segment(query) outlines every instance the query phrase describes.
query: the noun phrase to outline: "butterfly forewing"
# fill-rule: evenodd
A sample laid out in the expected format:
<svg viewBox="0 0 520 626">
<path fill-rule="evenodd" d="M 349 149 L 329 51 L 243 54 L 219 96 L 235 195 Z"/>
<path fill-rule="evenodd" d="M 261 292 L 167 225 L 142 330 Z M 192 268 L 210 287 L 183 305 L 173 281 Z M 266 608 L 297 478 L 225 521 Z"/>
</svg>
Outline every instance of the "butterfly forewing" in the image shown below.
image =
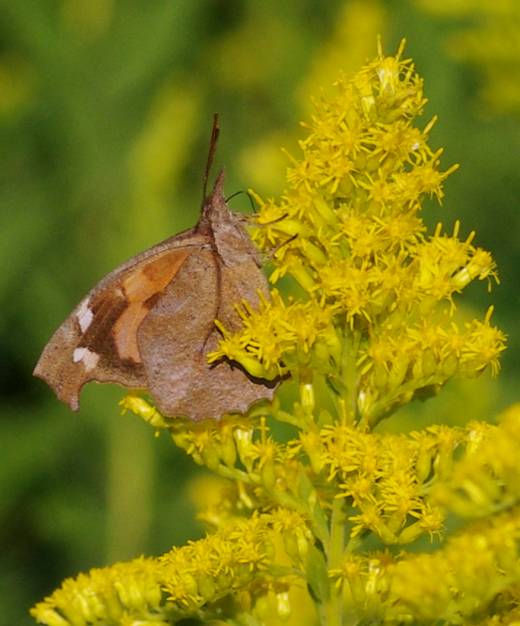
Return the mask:
<svg viewBox="0 0 520 626">
<path fill-rule="evenodd" d="M 83 385 L 92 380 L 117 383 L 132 388 L 146 388 L 146 380 L 136 341 L 137 328 L 148 313 L 156 298 L 173 278 L 194 248 L 191 244 L 171 249 L 167 248 L 153 254 L 143 253 L 112 274 L 96 286 L 57 330 L 45 348 L 34 371 L 35 375 L 46 381 L 54 390 L 59 399 L 67 403 L 75 411 L 79 406 L 79 394 Z"/>
</svg>

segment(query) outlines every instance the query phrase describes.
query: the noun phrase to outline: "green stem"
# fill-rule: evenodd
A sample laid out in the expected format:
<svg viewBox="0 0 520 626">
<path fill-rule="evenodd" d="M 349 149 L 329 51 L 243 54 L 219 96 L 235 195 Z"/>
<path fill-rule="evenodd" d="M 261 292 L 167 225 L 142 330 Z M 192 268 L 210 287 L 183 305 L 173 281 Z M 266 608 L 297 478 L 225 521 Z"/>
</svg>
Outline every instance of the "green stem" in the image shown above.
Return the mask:
<svg viewBox="0 0 520 626">
<path fill-rule="evenodd" d="M 330 540 L 327 552 L 328 569 L 331 570 L 340 568 L 343 556 L 345 536 L 345 515 L 343 509 L 343 502 L 338 498 L 333 501 L 330 529 Z M 323 626 L 342 626 L 343 622 L 343 586 L 332 585 L 330 589 L 330 597 L 326 609 L 326 622 Z"/>
<path fill-rule="evenodd" d="M 358 418 L 357 400 L 358 374 L 356 365 L 361 337 L 360 333 L 356 331 L 351 331 L 345 327 L 341 369 L 341 375 L 346 388 L 345 398 L 346 410 L 346 414 L 343 419 L 346 425 L 351 425 L 357 422 Z"/>
<path fill-rule="evenodd" d="M 269 490 L 269 494 L 277 504 L 295 511 L 308 518 L 313 532 L 320 541 L 325 544 L 328 539 L 325 526 L 324 515 L 318 513 L 322 511 L 317 507 L 312 511 L 299 499 L 286 492 L 277 489 Z M 225 478 L 236 481 L 240 481 L 246 484 L 264 486 L 259 475 L 251 472 L 249 473 L 236 468 L 231 468 L 220 463 L 217 467 L 211 468 L 215 473 Z"/>
<path fill-rule="evenodd" d="M 419 389 L 435 385 L 441 385 L 447 380 L 433 377 L 428 379 L 412 380 L 401 384 L 398 388 L 389 393 L 376 402 L 372 407 L 370 412 L 364 417 L 369 425 L 371 430 L 383 420 L 387 418 L 391 415 L 403 404 L 410 402 L 409 395 L 418 391 Z"/>
</svg>

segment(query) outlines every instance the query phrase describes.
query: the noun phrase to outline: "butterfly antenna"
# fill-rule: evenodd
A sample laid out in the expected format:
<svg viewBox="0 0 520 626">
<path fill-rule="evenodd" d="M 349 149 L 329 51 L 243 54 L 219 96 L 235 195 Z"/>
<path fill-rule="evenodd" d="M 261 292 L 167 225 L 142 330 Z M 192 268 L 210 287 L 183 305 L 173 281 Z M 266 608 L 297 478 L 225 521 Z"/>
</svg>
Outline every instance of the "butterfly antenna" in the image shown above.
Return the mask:
<svg viewBox="0 0 520 626">
<path fill-rule="evenodd" d="M 278 252 L 286 246 L 288 245 L 298 237 L 298 234 L 295 234 L 283 242 L 274 247 L 272 251 L 272 256 L 275 257 Z"/>
<path fill-rule="evenodd" d="M 239 190 L 228 196 L 225 200 L 227 204 L 231 199 L 241 194 L 245 194 L 248 197 L 252 210 L 253 213 L 257 213 L 256 205 L 255 204 L 252 195 L 247 191 L 243 190 Z"/>
<path fill-rule="evenodd" d="M 209 176 L 213 163 L 220 130 L 218 113 L 214 113 L 213 118 L 212 130 L 210 140 L 208 153 L 203 182 L 203 190 L 202 205 L 203 207 L 207 197 L 207 188 Z"/>
</svg>

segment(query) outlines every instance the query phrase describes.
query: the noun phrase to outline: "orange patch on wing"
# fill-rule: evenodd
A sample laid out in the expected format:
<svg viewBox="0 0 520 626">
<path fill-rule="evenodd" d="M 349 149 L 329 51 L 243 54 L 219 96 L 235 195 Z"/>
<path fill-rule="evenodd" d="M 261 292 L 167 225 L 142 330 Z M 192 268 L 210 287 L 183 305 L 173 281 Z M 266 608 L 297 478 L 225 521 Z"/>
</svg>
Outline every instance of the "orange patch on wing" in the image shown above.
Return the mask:
<svg viewBox="0 0 520 626">
<path fill-rule="evenodd" d="M 140 264 L 123 279 L 122 286 L 128 305 L 113 326 L 112 333 L 119 358 L 123 360 L 132 360 L 137 363 L 141 362 L 137 341 L 137 329 L 148 313 L 149 309 L 146 303 L 148 299 L 164 290 L 178 272 L 186 259 L 193 250 L 187 249 L 180 249 L 167 252 L 145 263 Z"/>
</svg>

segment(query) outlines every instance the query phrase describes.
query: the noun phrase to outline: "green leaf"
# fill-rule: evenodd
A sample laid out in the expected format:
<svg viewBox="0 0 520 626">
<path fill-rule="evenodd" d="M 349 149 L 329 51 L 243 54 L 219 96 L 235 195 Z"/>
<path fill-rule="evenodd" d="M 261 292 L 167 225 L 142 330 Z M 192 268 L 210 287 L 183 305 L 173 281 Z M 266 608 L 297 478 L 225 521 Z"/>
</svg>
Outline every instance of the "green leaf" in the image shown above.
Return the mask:
<svg viewBox="0 0 520 626">
<path fill-rule="evenodd" d="M 330 586 L 325 557 L 322 551 L 313 544 L 309 549 L 306 562 L 306 574 L 309 590 L 313 598 L 319 603 L 324 604 L 328 599 L 330 595 Z"/>
</svg>

